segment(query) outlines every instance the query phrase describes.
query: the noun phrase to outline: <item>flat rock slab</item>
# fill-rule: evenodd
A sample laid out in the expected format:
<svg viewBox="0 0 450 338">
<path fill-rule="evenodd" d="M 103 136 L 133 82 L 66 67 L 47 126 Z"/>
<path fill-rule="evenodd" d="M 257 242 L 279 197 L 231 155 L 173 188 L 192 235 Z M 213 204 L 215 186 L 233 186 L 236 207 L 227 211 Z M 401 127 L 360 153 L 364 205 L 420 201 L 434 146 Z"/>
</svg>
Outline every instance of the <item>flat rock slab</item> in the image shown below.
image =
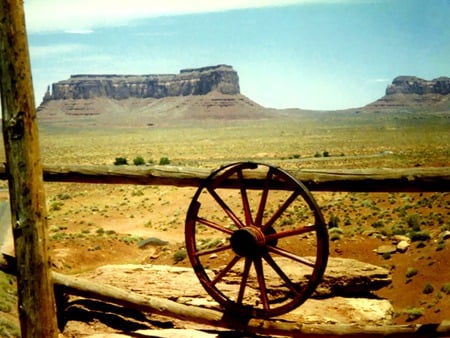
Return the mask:
<svg viewBox="0 0 450 338">
<path fill-rule="evenodd" d="M 388 324 L 392 322 L 393 314 L 393 308 L 389 301 L 385 300 L 354 297 L 347 298 L 338 296 L 343 294 L 347 296 L 353 294 L 359 295 L 361 290 L 373 290 L 390 283 L 390 273 L 385 269 L 351 259 L 335 258 L 330 258 L 324 280 L 316 290 L 321 299 L 309 299 L 298 308 L 279 318 L 305 323 L 343 323 Z M 100 267 L 92 271 L 83 273 L 77 276 L 90 280 L 111 285 L 140 294 L 164 298 L 184 304 L 209 308 L 221 311 L 219 306 L 203 288 L 191 268 L 156 265 L 109 265 Z M 228 287 L 237 289 L 236 283 L 231 283 Z M 270 285 L 270 274 L 267 280 Z"/>
</svg>

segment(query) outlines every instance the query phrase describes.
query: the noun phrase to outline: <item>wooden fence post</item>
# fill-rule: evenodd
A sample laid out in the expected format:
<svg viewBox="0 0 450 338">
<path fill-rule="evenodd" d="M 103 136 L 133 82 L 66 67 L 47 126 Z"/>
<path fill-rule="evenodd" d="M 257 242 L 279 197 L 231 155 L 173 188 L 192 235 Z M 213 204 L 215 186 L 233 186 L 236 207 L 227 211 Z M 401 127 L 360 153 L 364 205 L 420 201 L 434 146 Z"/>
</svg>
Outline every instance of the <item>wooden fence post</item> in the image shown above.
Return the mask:
<svg viewBox="0 0 450 338">
<path fill-rule="evenodd" d="M 38 130 L 27 39 L 24 14 L 23 0 L 0 0 L 0 88 L 2 103 L 2 124 L 6 155 L 10 197 L 11 217 L 17 263 L 17 272 L 19 311 L 19 317 L 21 325 L 22 337 L 58 337 L 54 290 L 49 268 L 46 212 L 42 166 L 40 160 Z"/>
</svg>

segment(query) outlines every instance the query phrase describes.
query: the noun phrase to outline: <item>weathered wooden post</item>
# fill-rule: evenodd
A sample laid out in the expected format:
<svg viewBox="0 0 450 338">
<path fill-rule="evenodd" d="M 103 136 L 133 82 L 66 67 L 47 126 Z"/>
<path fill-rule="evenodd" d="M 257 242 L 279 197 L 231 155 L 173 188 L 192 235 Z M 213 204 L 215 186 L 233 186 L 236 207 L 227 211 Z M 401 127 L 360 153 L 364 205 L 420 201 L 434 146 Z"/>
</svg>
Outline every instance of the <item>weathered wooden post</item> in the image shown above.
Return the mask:
<svg viewBox="0 0 450 338">
<path fill-rule="evenodd" d="M 2 106 L 2 123 L 5 147 L 10 196 L 11 216 L 17 264 L 18 297 L 19 301 L 19 316 L 21 324 L 22 337 L 57 337 L 58 333 L 53 284 L 50 276 L 48 251 L 46 211 L 39 147 L 38 130 L 27 39 L 24 14 L 23 0 L 0 0 L 0 87 Z"/>
</svg>

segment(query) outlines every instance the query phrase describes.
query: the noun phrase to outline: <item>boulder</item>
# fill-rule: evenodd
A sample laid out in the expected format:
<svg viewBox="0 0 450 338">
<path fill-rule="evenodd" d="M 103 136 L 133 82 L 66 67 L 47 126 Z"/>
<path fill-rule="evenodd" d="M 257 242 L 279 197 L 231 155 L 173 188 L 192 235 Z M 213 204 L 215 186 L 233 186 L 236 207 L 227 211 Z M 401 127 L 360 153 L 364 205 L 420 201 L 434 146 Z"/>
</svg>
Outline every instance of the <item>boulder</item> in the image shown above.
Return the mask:
<svg viewBox="0 0 450 338">
<path fill-rule="evenodd" d="M 397 245 L 397 247 L 396 247 L 398 252 L 402 253 L 406 252 L 408 248 L 410 245 L 409 241 L 405 241 L 404 240 L 400 241 Z"/>
<path fill-rule="evenodd" d="M 367 295 L 371 290 L 376 290 L 391 283 L 390 274 L 386 269 L 352 259 L 330 257 L 325 275 L 315 294 L 297 309 L 282 316 L 299 322 L 318 323 L 326 322 L 333 323 L 389 323 L 392 319 L 393 309 L 389 301 L 385 300 L 369 298 L 361 298 L 362 293 Z M 184 304 L 221 310 L 219 306 L 203 288 L 197 278 L 192 268 L 156 265 L 110 265 L 100 267 L 92 271 L 82 273 L 77 276 L 87 279 L 108 284 L 138 293 L 165 298 Z M 266 277 L 267 288 L 276 288 L 278 281 L 268 273 Z M 231 277 L 226 279 L 227 287 L 234 290 L 238 287 L 235 280 Z M 257 289 L 253 290 L 246 290 L 246 296 L 260 297 Z M 296 270 L 287 271 L 288 275 L 302 275 L 296 264 Z"/>
</svg>

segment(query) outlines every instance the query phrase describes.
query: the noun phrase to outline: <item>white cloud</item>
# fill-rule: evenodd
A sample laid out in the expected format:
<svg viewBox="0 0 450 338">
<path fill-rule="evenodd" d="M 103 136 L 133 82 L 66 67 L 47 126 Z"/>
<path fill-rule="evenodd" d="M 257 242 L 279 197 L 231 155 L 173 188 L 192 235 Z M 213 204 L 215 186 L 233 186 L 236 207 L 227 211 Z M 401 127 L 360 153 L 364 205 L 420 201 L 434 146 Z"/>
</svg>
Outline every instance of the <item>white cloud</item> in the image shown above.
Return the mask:
<svg viewBox="0 0 450 338">
<path fill-rule="evenodd" d="M 349 0 L 231 0 L 223 1 L 201 0 L 130 0 L 126 1 L 122 0 L 29 0 L 24 3 L 28 33 L 43 32 L 47 31 L 91 32 L 93 28 L 99 27 L 123 25 L 132 20 L 152 17 L 193 13 L 225 11 L 234 9 L 253 8 L 324 2 L 328 3 L 345 2 Z"/>
</svg>

